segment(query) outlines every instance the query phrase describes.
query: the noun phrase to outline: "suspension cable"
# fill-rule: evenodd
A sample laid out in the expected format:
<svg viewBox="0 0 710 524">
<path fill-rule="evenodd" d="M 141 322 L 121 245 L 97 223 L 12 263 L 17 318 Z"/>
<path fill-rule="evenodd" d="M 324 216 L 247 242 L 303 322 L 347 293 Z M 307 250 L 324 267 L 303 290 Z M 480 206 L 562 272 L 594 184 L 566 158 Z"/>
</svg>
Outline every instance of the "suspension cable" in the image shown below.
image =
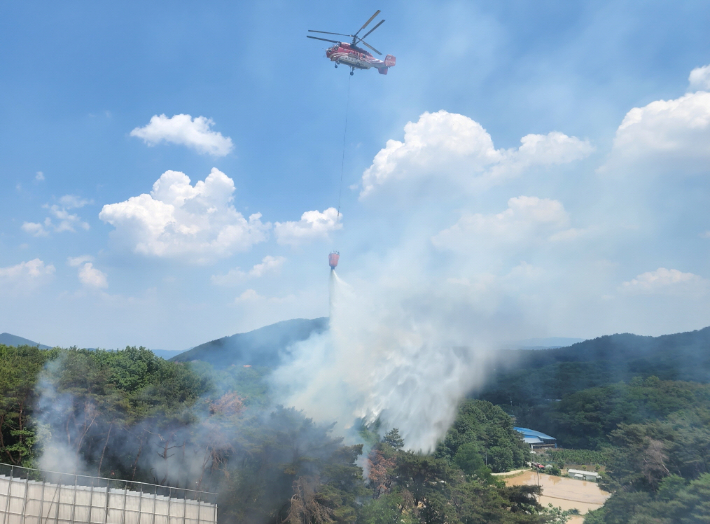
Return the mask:
<svg viewBox="0 0 710 524">
<path fill-rule="evenodd" d="M 341 163 L 341 173 L 339 191 L 338 205 L 337 212 L 337 219 L 339 219 L 340 214 L 342 191 L 343 180 L 344 170 L 344 163 L 346 147 L 346 141 L 348 121 L 349 104 L 350 86 L 350 82 L 353 75 L 348 75 L 348 83 L 346 105 L 345 126 L 343 140 L 343 147 Z"/>
</svg>

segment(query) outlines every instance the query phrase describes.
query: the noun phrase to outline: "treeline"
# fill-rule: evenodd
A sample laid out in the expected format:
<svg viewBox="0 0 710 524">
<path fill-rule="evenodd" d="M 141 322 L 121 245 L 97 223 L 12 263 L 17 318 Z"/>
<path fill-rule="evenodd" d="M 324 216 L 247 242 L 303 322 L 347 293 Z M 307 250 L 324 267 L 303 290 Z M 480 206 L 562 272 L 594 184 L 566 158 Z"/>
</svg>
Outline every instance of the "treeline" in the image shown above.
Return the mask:
<svg viewBox="0 0 710 524">
<path fill-rule="evenodd" d="M 575 344 L 569 347 L 545 350 L 514 350 L 505 352 L 484 390 L 478 397 L 498 405 L 525 408 L 555 401 L 575 392 L 590 388 L 631 381 L 635 376 L 643 379 L 654 376 L 666 381 L 688 381 L 702 383 L 710 383 L 710 327 L 696 331 L 653 337 L 624 334 L 605 336 Z"/>
<path fill-rule="evenodd" d="M 609 436 L 621 423 L 632 424 L 663 419 L 673 413 L 684 409 L 692 405 L 710 405 L 710 385 L 678 381 L 663 381 L 656 377 L 645 378 L 635 377 L 628 383 L 621 383 L 600 387 L 586 389 L 566 395 L 558 402 L 547 402 L 525 408 L 521 407 L 514 410 L 518 424 L 529 427 L 539 428 L 557 438 L 560 445 L 569 448 L 600 449 L 610 444 Z"/>
<path fill-rule="evenodd" d="M 635 366 L 643 373 L 627 375 L 624 382 L 608 383 L 609 378 L 602 376 L 606 364 L 598 361 L 582 362 L 558 362 L 534 369 L 520 369 L 507 376 L 512 382 L 496 382 L 481 398 L 497 398 L 505 409 L 516 417 L 516 424 L 533 428 L 554 436 L 564 449 L 547 452 L 544 457 L 554 464 L 581 464 L 604 466 L 601 487 L 613 493 L 602 508 L 587 515 L 584 521 L 589 524 L 620 524 L 624 523 L 683 524 L 710 522 L 710 387 L 705 376 L 702 382 L 667 380 L 646 373 L 670 363 L 670 369 L 663 370 L 664 376 L 676 376 L 680 368 L 674 364 L 677 355 L 669 355 L 657 361 L 628 361 L 623 374 Z M 694 345 L 686 347 L 686 351 L 705 352 L 702 357 L 695 353 L 695 361 L 683 363 L 685 371 L 695 363 L 698 369 L 703 369 L 710 354 L 705 346 Z M 534 383 L 547 385 L 524 400 L 519 395 Z M 637 355 L 643 351 L 637 347 L 625 351 Z M 606 339 L 607 357 L 612 349 Z M 515 382 L 511 377 L 526 377 Z M 540 356 L 542 361 L 551 357 Z M 584 387 L 596 383 L 595 387 Z"/>
<path fill-rule="evenodd" d="M 540 507 L 535 497 L 540 493 L 538 486 L 504 487 L 503 483 L 494 480 L 480 455 L 479 438 L 473 437 L 469 440 L 456 442 L 456 437 L 466 437 L 459 431 L 449 432 L 449 442 L 454 446 L 443 444 L 434 457 L 402 451 L 402 442 L 396 430 L 392 430 L 373 447 L 368 457 L 369 482 L 367 487 L 368 501 L 359 511 L 359 521 L 370 524 L 454 523 L 564 523 L 568 515 L 558 510 Z M 469 416 L 480 408 L 496 412 L 494 405 L 468 401 L 461 412 Z M 290 522 L 317 522 L 314 518 Z M 485 434 L 474 430 L 479 435 Z"/>
<path fill-rule="evenodd" d="M 621 423 L 610 435 L 610 455 L 603 487 L 612 491 L 613 495 L 601 509 L 588 516 L 585 522 L 593 524 L 618 524 L 630 522 L 647 522 L 657 524 L 690 524 L 710 522 L 710 425 L 710 403 L 706 400 L 694 404 L 689 402 L 682 408 L 660 419 L 633 424 Z"/>
<path fill-rule="evenodd" d="M 562 462 L 562 466 L 577 465 L 583 465 L 592 466 L 598 468 L 607 464 L 610 459 L 610 448 L 607 447 L 601 450 L 573 449 L 549 449 L 545 451 L 545 460 L 558 465 Z"/>
<path fill-rule="evenodd" d="M 221 523 L 464 523 L 532 523 L 565 522 L 564 514 L 540 507 L 534 498 L 536 487 L 507 488 L 490 473 L 524 465 L 529 453 L 503 410 L 485 401 L 471 400 L 462 403 L 458 418 L 432 456 L 406 452 L 396 429 L 381 438 L 374 428 L 360 428 L 368 445 L 348 445 L 331 433 L 332 426 L 317 424 L 296 410 L 273 406 L 263 379 L 269 370 L 236 366 L 214 371 L 208 364 L 167 362 L 143 348 L 128 347 L 123 352 L 0 347 L 0 424 L 2 461 L 32 467 L 45 466 L 53 459 L 62 459 L 57 468 L 73 468 L 80 473 L 217 492 Z"/>
<path fill-rule="evenodd" d="M 523 467 L 530 461 L 530 455 L 528 447 L 514 429 L 512 419 L 500 408 L 486 401 L 465 400 L 460 406 L 456 419 L 435 451 L 435 456 L 455 462 L 464 471 L 472 474 L 482 465 L 494 472 L 503 472 Z M 477 466 L 473 470 L 471 464 L 475 459 Z M 463 467 L 464 462 L 468 465 Z"/>
</svg>

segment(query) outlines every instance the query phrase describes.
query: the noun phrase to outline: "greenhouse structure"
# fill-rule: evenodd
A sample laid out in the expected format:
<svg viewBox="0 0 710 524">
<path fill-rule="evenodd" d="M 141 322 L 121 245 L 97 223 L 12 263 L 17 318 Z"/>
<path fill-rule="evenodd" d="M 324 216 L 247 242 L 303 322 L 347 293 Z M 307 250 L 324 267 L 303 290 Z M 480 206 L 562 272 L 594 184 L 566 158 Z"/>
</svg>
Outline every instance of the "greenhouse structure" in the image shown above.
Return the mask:
<svg viewBox="0 0 710 524">
<path fill-rule="evenodd" d="M 56 473 L 0 464 L 0 524 L 215 524 L 217 520 L 216 494 L 187 489 L 73 474 Z"/>
</svg>

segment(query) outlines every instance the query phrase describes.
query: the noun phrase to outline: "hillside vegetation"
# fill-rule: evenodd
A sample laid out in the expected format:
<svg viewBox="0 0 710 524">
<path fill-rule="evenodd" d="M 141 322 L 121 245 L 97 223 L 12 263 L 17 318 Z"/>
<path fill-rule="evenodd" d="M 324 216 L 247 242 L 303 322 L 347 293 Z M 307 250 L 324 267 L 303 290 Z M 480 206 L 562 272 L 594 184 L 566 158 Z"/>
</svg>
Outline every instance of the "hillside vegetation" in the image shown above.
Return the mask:
<svg viewBox="0 0 710 524">
<path fill-rule="evenodd" d="M 499 408 L 483 400 L 467 400 L 461 405 L 458 419 L 433 456 L 405 451 L 396 429 L 383 436 L 375 428 L 360 427 L 363 444 L 348 445 L 331 433 L 331 426 L 316 424 L 298 411 L 273 405 L 263 379 L 268 372 L 265 368 L 233 366 L 216 370 L 209 364 L 164 361 L 145 349 L 130 347 L 118 352 L 0 346 L 0 454 L 5 462 L 34 467 L 58 458 L 87 474 L 214 491 L 218 493 L 219 522 L 262 523 L 346 522 L 469 523 L 476 522 L 533 523 L 562 522 L 559 512 L 544 509 L 535 501 L 535 487 L 506 488 L 491 476 L 491 471 L 523 466 L 529 453 L 512 427 L 512 420 Z M 369 478 L 363 476 L 362 462 L 368 466 Z"/>
<path fill-rule="evenodd" d="M 565 522 L 565 513 L 540 507 L 535 498 L 537 487 L 506 488 L 491 473 L 523 467 L 530 453 L 513 428 L 513 422 L 552 434 L 564 449 L 542 457 L 558 466 L 584 464 L 602 471 L 602 486 L 614 493 L 603 508 L 586 516 L 588 524 L 710 522 L 710 385 L 708 381 L 708 330 L 657 338 L 614 335 L 559 349 L 518 352 L 515 362 L 499 369 L 477 399 L 463 400 L 453 425 L 430 456 L 406 451 L 396 429 L 385 433 L 377 425 L 356 427 L 349 444 L 332 434 L 332 426 L 315 423 L 298 411 L 275 405 L 268 388 L 268 375 L 288 344 L 328 328 L 323 320 L 287 323 L 202 346 L 182 361 L 165 361 L 142 347 L 116 351 L 0 346 L 0 455 L 5 463 L 37 467 L 58 456 L 78 471 L 95 475 L 214 491 L 219 494 L 219 522 L 258 523 L 528 523 Z"/>
<path fill-rule="evenodd" d="M 544 350 L 508 350 L 500 360 L 501 364 L 495 372 L 480 397 L 501 405 L 531 406 L 547 401 L 553 401 L 571 393 L 584 389 L 628 381 L 635 377 L 647 378 L 654 375 L 662 380 L 678 380 L 705 383 L 710 382 L 710 327 L 698 331 L 653 337 L 624 334 L 605 336 L 575 344 L 569 347 Z"/>
<path fill-rule="evenodd" d="M 232 365 L 247 365 L 267 367 L 275 367 L 279 365 L 283 356 L 292 344 L 308 339 L 311 335 L 321 333 L 328 329 L 328 319 L 323 317 L 315 319 L 296 319 L 284 321 L 251 331 L 217 339 L 197 346 L 174 357 L 170 360 L 178 362 L 202 361 L 217 367 L 226 367 Z"/>
<path fill-rule="evenodd" d="M 583 464 L 603 469 L 602 486 L 614 493 L 603 508 L 588 515 L 584 521 L 593 524 L 649 523 L 661 524 L 710 522 L 710 422 L 710 327 L 697 331 L 659 337 L 641 337 L 627 334 L 602 337 L 561 349 L 509 352 L 515 363 L 499 370 L 479 397 L 496 403 L 516 418 L 516 424 L 537 429 L 556 437 L 559 445 L 566 449 L 541 456 L 558 466 Z"/>
</svg>

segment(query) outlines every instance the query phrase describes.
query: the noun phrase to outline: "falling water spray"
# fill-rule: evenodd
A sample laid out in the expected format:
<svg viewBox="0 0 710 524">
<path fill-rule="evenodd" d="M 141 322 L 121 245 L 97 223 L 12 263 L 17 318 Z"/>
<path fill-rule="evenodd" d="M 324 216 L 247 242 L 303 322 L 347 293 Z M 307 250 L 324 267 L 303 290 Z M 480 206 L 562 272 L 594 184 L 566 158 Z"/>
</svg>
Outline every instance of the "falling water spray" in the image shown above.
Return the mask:
<svg viewBox="0 0 710 524">
<path fill-rule="evenodd" d="M 334 287 L 336 283 L 337 277 L 335 273 L 335 269 L 338 264 L 340 255 L 338 251 L 333 251 L 328 255 L 330 270 L 329 291 L 329 317 L 332 318 L 333 314 L 333 307 L 334 295 L 335 291 Z"/>
<path fill-rule="evenodd" d="M 430 452 L 454 420 L 459 400 L 482 382 L 489 368 L 491 353 L 486 331 L 499 328 L 490 316 L 483 315 L 477 301 L 486 306 L 486 296 L 477 297 L 469 291 L 456 293 L 430 278 L 401 278 L 401 273 L 389 273 L 380 278 L 373 274 L 371 281 L 360 279 L 347 283 L 334 272 L 333 253 L 330 258 L 330 329 L 292 346 L 289 357 L 269 378 L 275 395 L 282 404 L 301 409 L 317 421 L 336 422 L 335 431 L 346 437 L 360 420 L 367 424 L 379 421 L 382 431 L 398 427 L 408 449 Z"/>
</svg>

